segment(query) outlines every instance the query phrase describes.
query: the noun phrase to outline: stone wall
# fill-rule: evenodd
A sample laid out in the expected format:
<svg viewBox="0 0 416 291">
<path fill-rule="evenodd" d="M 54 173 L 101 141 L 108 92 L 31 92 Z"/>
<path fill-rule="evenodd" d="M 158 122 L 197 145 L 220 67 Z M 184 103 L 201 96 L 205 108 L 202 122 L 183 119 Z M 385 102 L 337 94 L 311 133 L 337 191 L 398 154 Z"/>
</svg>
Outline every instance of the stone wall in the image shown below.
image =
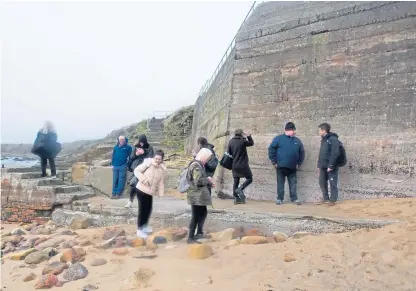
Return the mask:
<svg viewBox="0 0 416 291">
<path fill-rule="evenodd" d="M 250 199 L 275 199 L 276 193 L 275 173 L 268 160 L 267 149 L 274 136 L 281 133 L 286 120 L 295 122 L 298 136 L 303 141 L 306 152 L 306 162 L 298 174 L 298 194 L 303 201 L 317 201 L 321 196 L 315 171 L 320 140 L 317 134 L 317 126 L 324 121 L 330 123 L 346 147 L 349 161 L 347 166 L 341 169 L 340 180 L 340 199 L 416 196 L 415 166 L 416 162 L 416 87 L 416 2 L 266 2 L 258 6 L 237 34 L 235 50 L 222 70 L 228 72 L 219 74 L 207 94 L 198 98 L 194 118 L 193 139 L 203 134 L 223 149 L 230 135 L 218 137 L 211 129 L 220 128 L 223 134 L 238 128 L 251 130 L 256 144 L 249 151 L 255 183 L 246 191 Z M 231 193 L 231 178 L 228 171 L 217 179 L 218 191 L 227 194 Z M 228 121 L 212 118 L 223 114 Z M 226 103 L 231 107 L 225 111 Z"/>
</svg>

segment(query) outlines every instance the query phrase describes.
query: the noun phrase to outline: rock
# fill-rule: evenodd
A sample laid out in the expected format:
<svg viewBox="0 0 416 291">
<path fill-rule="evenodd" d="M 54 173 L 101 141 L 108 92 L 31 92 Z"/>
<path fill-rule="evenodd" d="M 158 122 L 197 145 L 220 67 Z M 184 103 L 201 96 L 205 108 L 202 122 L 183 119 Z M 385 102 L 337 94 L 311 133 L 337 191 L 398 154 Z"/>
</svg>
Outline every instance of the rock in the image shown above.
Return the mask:
<svg viewBox="0 0 416 291">
<path fill-rule="evenodd" d="M 91 241 L 87 239 L 84 239 L 80 241 L 79 244 L 81 246 L 87 246 L 92 244 L 92 243 Z"/>
<path fill-rule="evenodd" d="M 54 239 L 50 239 L 37 245 L 36 247 L 38 250 L 42 250 L 46 248 L 55 247 L 56 247 L 60 244 L 66 240 L 63 238 L 52 238 Z"/>
<path fill-rule="evenodd" d="M 118 248 L 120 249 L 115 249 L 112 253 L 116 255 L 125 255 L 129 253 L 129 250 L 126 248 Z"/>
<path fill-rule="evenodd" d="M 289 262 L 296 261 L 296 259 L 293 254 L 289 253 L 285 253 L 284 258 L 284 262 Z"/>
<path fill-rule="evenodd" d="M 116 239 L 115 246 L 113 247 L 117 248 L 121 248 L 126 246 L 127 241 L 125 236 L 119 236 L 121 237 L 117 237 Z"/>
<path fill-rule="evenodd" d="M 149 284 L 151 277 L 155 275 L 155 272 L 153 270 L 146 268 L 140 268 L 140 269 L 129 276 L 129 280 L 130 284 L 134 287 L 142 287 L 144 288 L 149 287 Z"/>
<path fill-rule="evenodd" d="M 116 228 L 107 228 L 104 233 L 102 237 L 103 240 L 108 240 L 112 238 L 116 238 L 122 236 L 126 236 L 126 233 L 124 229 Z"/>
<path fill-rule="evenodd" d="M 23 229 L 19 228 L 14 229 L 11 233 L 13 235 L 17 235 L 19 236 L 26 235 L 26 233 Z"/>
<path fill-rule="evenodd" d="M 42 271 L 42 275 L 51 274 L 57 275 L 61 274 L 64 270 L 68 268 L 68 264 L 60 262 L 54 262 L 46 266 Z"/>
<path fill-rule="evenodd" d="M 22 228 L 26 231 L 30 231 L 33 227 L 33 225 L 27 225 Z"/>
<path fill-rule="evenodd" d="M 63 263 L 71 262 L 72 263 L 81 262 L 84 260 L 85 260 L 86 251 L 82 248 L 70 248 L 70 249 L 65 251 L 61 256 L 60 261 Z"/>
<path fill-rule="evenodd" d="M 41 237 L 43 238 L 39 238 L 35 240 L 34 245 L 35 246 L 37 246 L 42 243 L 48 240 L 48 238 L 46 237 Z"/>
<path fill-rule="evenodd" d="M 300 232 L 296 232 L 293 234 L 293 238 L 296 239 L 304 237 L 309 235 L 313 235 L 309 232 L 303 231 L 298 231 Z"/>
<path fill-rule="evenodd" d="M 36 275 L 34 273 L 30 273 L 23 278 L 23 282 L 26 282 L 31 281 L 35 279 L 36 279 Z"/>
<path fill-rule="evenodd" d="M 102 243 L 99 247 L 105 249 L 107 249 L 113 247 L 116 243 L 116 238 L 114 237 Z"/>
<path fill-rule="evenodd" d="M 11 260 L 24 260 L 28 255 L 37 251 L 35 248 L 30 249 L 26 250 L 25 250 L 18 253 L 12 254 L 10 257 Z"/>
<path fill-rule="evenodd" d="M 146 248 L 149 250 L 156 250 L 158 248 L 157 243 L 156 245 L 153 241 L 155 237 L 153 236 L 149 236 L 146 240 Z"/>
<path fill-rule="evenodd" d="M 260 236 L 246 236 L 241 239 L 241 244 L 260 244 L 267 243 L 267 241 L 266 237 Z"/>
<path fill-rule="evenodd" d="M 93 266 L 100 266 L 105 264 L 108 262 L 104 259 L 100 258 L 96 258 L 95 260 L 94 258 L 90 265 Z"/>
<path fill-rule="evenodd" d="M 229 246 L 235 246 L 240 244 L 240 239 L 232 239 L 234 240 L 230 240 L 227 244 Z"/>
<path fill-rule="evenodd" d="M 166 238 L 161 236 L 158 236 L 154 237 L 154 238 L 152 242 L 155 244 L 166 244 L 167 242 Z"/>
<path fill-rule="evenodd" d="M 47 221 L 44 225 L 47 226 L 56 226 L 56 223 L 51 220 Z"/>
<path fill-rule="evenodd" d="M 64 231 L 63 229 L 60 233 L 60 235 L 73 235 L 73 232 L 70 230 L 65 229 Z"/>
<path fill-rule="evenodd" d="M 250 229 L 246 231 L 245 230 L 244 236 L 262 236 L 262 235 L 258 229 L 257 228 L 253 228 L 251 229 Z"/>
<path fill-rule="evenodd" d="M 186 237 L 188 233 L 187 229 L 183 228 L 168 228 L 155 233 L 156 238 L 157 237 L 163 237 L 168 241 L 178 241 Z"/>
<path fill-rule="evenodd" d="M 82 291 L 88 291 L 97 290 L 98 288 L 97 286 L 90 284 L 85 285 L 82 289 Z"/>
<path fill-rule="evenodd" d="M 195 259 L 205 259 L 211 256 L 212 256 L 213 252 L 212 247 L 208 244 L 190 244 L 188 248 L 188 258 Z"/>
<path fill-rule="evenodd" d="M 142 238 L 137 238 L 133 240 L 132 239 L 131 246 L 136 248 L 138 247 L 141 247 L 146 245 L 146 241 Z"/>
<path fill-rule="evenodd" d="M 13 243 L 9 242 L 8 242 L 6 243 L 5 244 L 3 251 L 2 249 L 3 254 L 6 254 L 11 253 L 15 251 L 15 245 Z"/>
<path fill-rule="evenodd" d="M 78 217 L 73 219 L 72 220 L 70 226 L 71 229 L 85 229 L 89 227 L 90 223 L 90 221 L 88 217 Z"/>
<path fill-rule="evenodd" d="M 26 264 L 38 264 L 44 261 L 50 260 L 49 259 L 50 257 L 48 252 L 44 251 L 36 251 L 38 252 L 34 252 L 26 256 L 25 261 Z"/>
<path fill-rule="evenodd" d="M 4 238 L 12 235 L 11 232 L 9 232 L 2 234 L 1 237 Z"/>
<path fill-rule="evenodd" d="M 267 243 L 276 243 L 276 241 L 274 236 L 266 236 Z"/>
<path fill-rule="evenodd" d="M 56 275 L 50 274 L 46 275 L 43 275 L 37 282 L 35 286 L 35 289 L 47 289 L 51 288 L 55 286 L 62 286 L 59 281 Z"/>
<path fill-rule="evenodd" d="M 214 241 L 229 241 L 238 237 L 238 233 L 239 233 L 236 229 L 232 228 L 229 228 L 222 231 L 214 233 L 211 234 L 211 239 Z"/>
<path fill-rule="evenodd" d="M 276 231 L 274 231 L 273 234 L 274 238 L 275 236 L 275 241 L 278 243 L 284 242 L 288 239 L 288 235 L 284 233 Z"/>
<path fill-rule="evenodd" d="M 22 240 L 18 245 L 18 249 L 21 250 L 25 250 L 31 248 L 33 249 L 35 241 L 39 238 L 31 238 L 27 240 Z"/>
<path fill-rule="evenodd" d="M 3 239 L 3 241 L 7 244 L 9 242 L 13 244 L 13 245 L 17 245 L 23 238 L 22 236 L 16 235 L 11 235 L 13 236 L 8 236 Z"/>
<path fill-rule="evenodd" d="M 62 248 L 66 249 L 71 248 L 79 244 L 78 243 L 76 240 L 72 240 L 70 241 L 64 242 L 61 244 L 61 248 Z"/>
<path fill-rule="evenodd" d="M 68 281 L 73 281 L 85 278 L 88 274 L 88 271 L 82 264 L 78 263 L 74 263 L 76 264 L 72 264 L 68 269 L 64 271 L 63 276 L 64 279 Z"/>
<path fill-rule="evenodd" d="M 36 230 L 36 234 L 43 235 L 50 235 L 52 233 L 51 229 L 45 228 L 39 228 Z"/>
</svg>

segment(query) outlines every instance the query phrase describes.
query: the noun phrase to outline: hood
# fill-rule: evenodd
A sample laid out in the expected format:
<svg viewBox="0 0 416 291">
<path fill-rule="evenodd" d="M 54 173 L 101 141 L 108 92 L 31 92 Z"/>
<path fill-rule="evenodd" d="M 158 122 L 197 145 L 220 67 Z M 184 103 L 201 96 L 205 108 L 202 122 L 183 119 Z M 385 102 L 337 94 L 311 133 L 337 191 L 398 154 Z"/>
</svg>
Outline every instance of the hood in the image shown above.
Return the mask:
<svg viewBox="0 0 416 291">
<path fill-rule="evenodd" d="M 145 149 L 150 147 L 149 146 L 149 145 L 146 135 L 142 134 L 140 136 L 139 134 L 137 145 L 135 146 L 140 147 Z M 140 143 L 143 143 L 143 146 L 140 145 Z"/>
<path fill-rule="evenodd" d="M 129 144 L 128 143 L 128 139 L 129 138 L 125 137 L 125 141 L 126 141 L 125 145 Z M 120 143 L 119 140 L 119 136 L 117 139 L 117 145 L 121 144 Z"/>
<path fill-rule="evenodd" d="M 212 144 L 209 143 L 206 145 L 212 149 L 214 149 L 215 146 Z"/>
<path fill-rule="evenodd" d="M 329 139 L 332 135 L 333 136 L 336 138 L 338 138 L 338 135 L 336 133 L 330 132 L 323 138 Z"/>
</svg>

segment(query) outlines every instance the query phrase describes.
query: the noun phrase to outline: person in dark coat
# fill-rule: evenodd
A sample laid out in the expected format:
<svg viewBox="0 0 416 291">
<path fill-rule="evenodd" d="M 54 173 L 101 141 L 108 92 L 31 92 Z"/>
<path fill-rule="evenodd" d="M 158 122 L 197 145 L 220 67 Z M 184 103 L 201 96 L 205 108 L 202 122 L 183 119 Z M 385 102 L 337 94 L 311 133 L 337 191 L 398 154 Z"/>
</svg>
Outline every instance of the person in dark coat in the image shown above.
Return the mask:
<svg viewBox="0 0 416 291">
<path fill-rule="evenodd" d="M 305 157 L 305 153 L 303 145 L 300 139 L 295 136 L 295 132 L 296 128 L 294 122 L 288 122 L 285 126 L 285 133 L 275 137 L 270 145 L 268 150 L 269 154 L 269 158 L 276 169 L 277 177 L 278 193 L 276 203 L 278 205 L 282 205 L 284 198 L 284 187 L 286 176 L 288 181 L 291 201 L 295 204 L 300 205 L 296 191 L 297 181 L 297 170 L 302 164 Z"/>
<path fill-rule="evenodd" d="M 132 150 L 132 147 L 128 143 L 128 138 L 124 136 L 120 136 L 117 141 L 117 143 L 114 148 L 112 156 L 111 163 L 113 170 L 113 186 L 111 199 L 119 199 L 121 196 L 125 188 L 127 167 Z"/>
<path fill-rule="evenodd" d="M 139 136 L 138 141 L 135 145 L 135 148 L 130 157 L 128 165 L 128 171 L 133 172 L 135 168 L 142 164 L 145 159 L 154 157 L 154 151 L 152 146 L 148 142 L 146 135 L 143 134 Z M 130 188 L 130 198 L 128 202 L 124 207 L 128 208 L 132 207 L 135 196 L 137 196 L 138 192 L 136 187 L 138 182 L 138 178 L 133 175 L 129 182 Z"/>
<path fill-rule="evenodd" d="M 339 167 L 337 163 L 338 159 L 340 155 L 340 143 L 338 139 L 338 134 L 330 132 L 331 126 L 327 123 L 323 123 L 318 126 L 319 134 L 321 137 L 321 142 L 318 163 L 317 168 L 319 172 L 319 181 L 320 187 L 323 193 L 323 203 L 327 203 L 332 206 L 334 205 L 338 198 L 338 177 Z M 329 196 L 328 189 L 328 182 L 329 181 L 330 187 L 331 193 L 330 191 L 331 196 Z"/>
<path fill-rule="evenodd" d="M 233 194 L 235 199 L 235 203 L 240 204 L 245 204 L 245 199 L 244 191 L 253 181 L 252 174 L 251 170 L 249 166 L 249 160 L 247 152 L 247 147 L 250 147 L 254 145 L 253 139 L 250 133 L 244 133 L 242 129 L 235 129 L 235 135 L 229 142 L 227 152 L 233 157 L 232 172 L 234 180 L 233 189 Z M 245 177 L 245 182 L 240 186 L 240 179 Z"/>
<path fill-rule="evenodd" d="M 38 133 L 31 151 L 33 154 L 38 155 L 41 159 L 41 177 L 45 177 L 48 175 L 46 174 L 47 162 L 49 161 L 51 172 L 51 177 L 56 179 L 56 172 L 55 159 L 61 150 L 61 144 L 57 142 L 57 134 L 51 121 L 47 121 L 43 127 Z"/>
</svg>

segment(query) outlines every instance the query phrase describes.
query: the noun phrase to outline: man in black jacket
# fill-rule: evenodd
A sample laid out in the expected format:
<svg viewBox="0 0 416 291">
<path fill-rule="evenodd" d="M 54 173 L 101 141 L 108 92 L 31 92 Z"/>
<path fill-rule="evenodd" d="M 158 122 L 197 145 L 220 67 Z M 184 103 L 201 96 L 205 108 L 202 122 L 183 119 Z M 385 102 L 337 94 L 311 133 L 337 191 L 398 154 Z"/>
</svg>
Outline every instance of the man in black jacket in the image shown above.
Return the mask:
<svg viewBox="0 0 416 291">
<path fill-rule="evenodd" d="M 321 123 L 318 127 L 321 138 L 321 143 L 319 155 L 318 163 L 317 167 L 319 172 L 319 181 L 320 187 L 323 193 L 323 203 L 329 203 L 329 205 L 334 205 L 338 198 L 338 172 L 339 168 L 337 162 L 340 155 L 340 143 L 338 139 L 338 134 L 330 132 L 331 126 L 327 123 Z M 330 195 L 329 197 L 328 190 L 328 180 L 330 185 Z"/>
</svg>

